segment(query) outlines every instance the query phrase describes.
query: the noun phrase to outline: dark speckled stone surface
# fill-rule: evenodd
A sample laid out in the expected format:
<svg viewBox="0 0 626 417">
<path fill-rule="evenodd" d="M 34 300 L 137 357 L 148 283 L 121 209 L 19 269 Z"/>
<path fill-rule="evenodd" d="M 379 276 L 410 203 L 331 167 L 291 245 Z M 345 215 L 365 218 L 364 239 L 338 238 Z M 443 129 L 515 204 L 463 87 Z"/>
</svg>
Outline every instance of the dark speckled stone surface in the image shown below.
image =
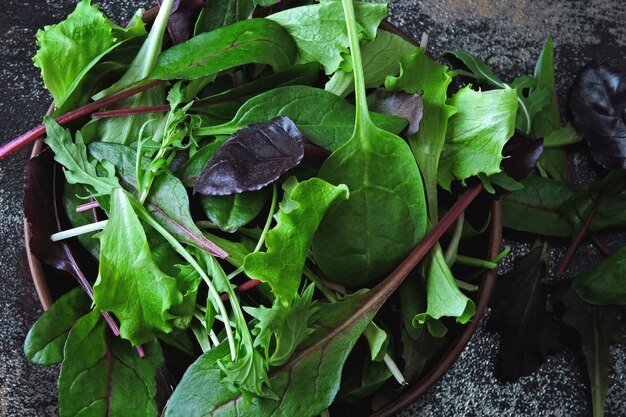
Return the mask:
<svg viewBox="0 0 626 417">
<path fill-rule="evenodd" d="M 577 0 L 563 1 L 541 0 L 393 0 L 390 9 L 390 20 L 418 39 L 425 30 L 430 35 L 429 50 L 436 55 L 447 49 L 465 49 L 482 57 L 505 79 L 531 72 L 536 58 L 548 36 L 553 36 L 557 50 L 557 77 L 559 92 L 564 94 L 569 87 L 576 69 L 592 58 L 606 59 L 622 67 L 626 61 L 626 2 L 619 0 Z M 429 392 L 399 416 L 590 416 L 586 377 L 578 356 L 570 352 L 550 357 L 535 375 L 524 378 L 517 383 L 501 383 L 491 375 L 497 348 L 497 337 L 481 328 L 452 370 Z M 29 151 L 22 149 L 0 163 L 0 416 L 57 416 L 55 383 L 58 369 L 33 366 L 24 359 L 21 346 L 26 333 L 41 312 L 30 278 L 23 246 L 21 201 L 22 197 L 22 170 Z M 0 141 L 6 141 L 39 122 L 50 101 L 30 60 L 35 51 L 34 36 L 38 28 L 58 21 L 72 10 L 74 2 L 66 0 L 36 0 L 32 1 L 0 0 Z M 616 360 L 612 367 L 613 386 L 609 392 L 607 416 L 626 416 L 626 337 L 622 337 L 621 345 L 613 349 Z M 139 0 L 126 1 L 109 0 L 98 2 L 107 13 L 119 22 L 126 20 L 136 8 L 146 4 Z M 584 246 L 576 259 L 585 261 L 598 254 L 589 246 Z M 514 253 L 520 254 L 529 248 L 516 243 Z M 577 164 L 577 171 L 585 175 L 585 164 Z"/>
</svg>

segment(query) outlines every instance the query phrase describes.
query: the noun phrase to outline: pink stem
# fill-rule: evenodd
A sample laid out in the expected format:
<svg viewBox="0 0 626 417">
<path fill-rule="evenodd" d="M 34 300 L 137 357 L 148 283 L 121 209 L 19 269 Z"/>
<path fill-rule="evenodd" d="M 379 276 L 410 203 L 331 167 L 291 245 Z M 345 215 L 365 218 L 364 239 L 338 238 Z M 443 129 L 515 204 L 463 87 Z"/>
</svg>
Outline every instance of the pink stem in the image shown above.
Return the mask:
<svg viewBox="0 0 626 417">
<path fill-rule="evenodd" d="M 77 213 L 88 211 L 92 209 L 99 208 L 100 206 L 98 202 L 94 200 L 88 203 L 83 204 L 76 207 L 76 212 L 79 212 Z"/>
<path fill-rule="evenodd" d="M 56 118 L 56 122 L 61 125 L 66 124 L 83 116 L 90 114 L 99 109 L 118 102 L 149 89 L 162 84 L 166 82 L 158 80 L 149 83 L 145 85 L 128 90 L 116 93 L 108 97 L 95 101 Z M 44 134 L 46 130 L 45 125 L 41 124 L 25 133 L 12 140 L 8 143 L 0 147 L 0 159 L 31 142 Z"/>
<path fill-rule="evenodd" d="M 96 112 L 91 115 L 92 118 L 108 118 L 120 116 L 124 116 L 133 115 L 155 113 L 163 112 L 167 112 L 172 108 L 168 105 L 161 105 L 157 106 L 139 107 L 136 108 L 120 109 Z"/>
<path fill-rule="evenodd" d="M 258 286 L 263 281 L 261 281 L 254 279 L 246 282 L 240 285 L 233 290 L 237 293 L 245 292 Z M 228 294 L 224 293 L 219 297 L 223 300 L 221 301 L 226 301 L 229 299 Z"/>
</svg>

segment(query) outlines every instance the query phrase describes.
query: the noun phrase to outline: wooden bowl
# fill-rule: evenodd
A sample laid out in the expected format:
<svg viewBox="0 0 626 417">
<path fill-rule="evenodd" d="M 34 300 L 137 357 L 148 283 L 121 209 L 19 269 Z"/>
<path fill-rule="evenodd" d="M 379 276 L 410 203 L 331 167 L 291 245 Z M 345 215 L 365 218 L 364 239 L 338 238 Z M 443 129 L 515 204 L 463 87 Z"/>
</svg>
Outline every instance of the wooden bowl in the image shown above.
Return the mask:
<svg viewBox="0 0 626 417">
<path fill-rule="evenodd" d="M 472 320 L 461 328 L 453 340 L 433 364 L 429 366 L 419 379 L 411 383 L 394 401 L 373 413 L 370 417 L 387 417 L 405 408 L 426 392 L 450 369 L 466 346 L 476 330 L 482 316 L 488 305 L 496 281 L 496 270 L 491 270 L 484 274 L 480 283 L 478 292 L 474 300 L 476 307 L 476 313 Z M 59 286 L 58 282 L 50 280 L 50 274 L 39 260 L 31 252 L 29 242 L 30 230 L 28 222 L 24 221 L 25 241 L 27 256 L 32 277 L 38 297 L 44 310 L 48 310 L 54 301 L 55 284 Z M 491 205 L 489 237 L 485 255 L 485 259 L 493 259 L 500 253 L 502 232 L 501 205 L 498 200 L 494 200 Z M 399 35 L 416 45 L 416 41 L 393 25 L 384 21 L 380 28 Z M 44 148 L 43 139 L 39 138 L 35 143 L 31 153 L 31 158 L 40 153 Z M 151 9 L 146 12 L 144 19 L 150 21 L 155 17 L 155 10 Z M 53 111 L 52 105 L 47 114 L 51 115 Z"/>
</svg>

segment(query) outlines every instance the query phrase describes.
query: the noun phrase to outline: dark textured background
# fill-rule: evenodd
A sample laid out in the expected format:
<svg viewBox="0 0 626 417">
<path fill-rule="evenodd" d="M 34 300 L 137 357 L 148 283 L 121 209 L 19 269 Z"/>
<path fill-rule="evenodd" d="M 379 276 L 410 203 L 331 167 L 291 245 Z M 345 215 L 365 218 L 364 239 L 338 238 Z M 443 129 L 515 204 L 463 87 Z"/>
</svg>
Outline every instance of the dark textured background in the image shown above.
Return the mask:
<svg viewBox="0 0 626 417">
<path fill-rule="evenodd" d="M 401 0 L 390 2 L 390 20 L 418 39 L 425 30 L 430 35 L 429 48 L 434 55 L 448 49 L 465 49 L 482 57 L 505 79 L 532 72 L 535 60 L 548 35 L 555 40 L 559 92 L 564 94 L 570 85 L 576 70 L 590 59 L 605 59 L 623 67 L 626 56 L 626 3 L 622 0 L 593 0 L 561 1 L 539 0 Z M 453 368 L 437 385 L 400 416 L 491 416 L 514 415 L 537 416 L 590 416 L 586 377 L 578 356 L 571 352 L 550 357 L 535 375 L 524 378 L 517 383 L 501 383 L 491 376 L 497 347 L 497 337 L 481 329 Z M 58 370 L 53 367 L 43 368 L 29 364 L 22 354 L 22 343 L 28 329 L 41 312 L 30 278 L 24 248 L 22 224 L 22 170 L 30 150 L 23 149 L 0 162 L 0 416 L 57 416 L 55 383 Z M 74 7 L 74 1 L 64 0 L 28 1 L 0 0 L 0 141 L 6 141 L 40 122 L 50 100 L 31 62 L 35 49 L 34 36 L 37 29 L 63 19 Z M 616 359 L 612 367 L 614 384 L 609 393 L 607 416 L 626 416 L 626 337 L 622 337 L 621 345 L 613 349 Z M 139 5 L 152 6 L 140 0 L 125 1 L 108 0 L 96 2 L 116 21 L 124 22 Z M 593 250 L 587 245 L 578 257 L 579 261 L 595 255 Z M 516 253 L 523 253 L 528 247 L 516 244 Z M 585 164 L 579 164 L 579 171 L 584 171 Z"/>
</svg>

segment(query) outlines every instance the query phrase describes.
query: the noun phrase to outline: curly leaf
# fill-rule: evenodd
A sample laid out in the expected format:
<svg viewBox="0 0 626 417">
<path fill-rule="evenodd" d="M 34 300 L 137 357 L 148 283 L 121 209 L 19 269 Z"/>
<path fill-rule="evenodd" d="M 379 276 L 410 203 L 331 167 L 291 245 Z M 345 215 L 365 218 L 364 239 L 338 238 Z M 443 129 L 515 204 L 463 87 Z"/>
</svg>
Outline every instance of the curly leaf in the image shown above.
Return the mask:
<svg viewBox="0 0 626 417">
<path fill-rule="evenodd" d="M 348 199 L 348 189 L 345 185 L 334 186 L 318 178 L 312 178 L 299 184 L 293 177 L 284 183 L 285 193 L 284 200 L 280 205 L 280 209 L 275 216 L 277 225 L 267 233 L 266 241 L 267 251 L 252 253 L 245 258 L 244 269 L 247 275 L 254 279 L 258 279 L 270 285 L 274 294 L 284 303 L 289 304 L 297 294 L 301 279 L 303 269 L 313 237 L 323 217 L 331 205 L 336 201 Z"/>
<path fill-rule="evenodd" d="M 87 416 L 92 417 L 125 416 L 150 417 L 157 415 L 157 406 L 154 400 L 156 389 L 154 380 L 158 369 L 163 361 L 162 351 L 157 341 L 143 346 L 147 356 L 141 359 L 128 343 L 118 338 L 111 337 L 98 311 L 93 311 L 78 320 L 69 333 L 64 351 L 65 360 L 62 365 L 58 383 L 59 391 L 59 417 Z"/>
</svg>

